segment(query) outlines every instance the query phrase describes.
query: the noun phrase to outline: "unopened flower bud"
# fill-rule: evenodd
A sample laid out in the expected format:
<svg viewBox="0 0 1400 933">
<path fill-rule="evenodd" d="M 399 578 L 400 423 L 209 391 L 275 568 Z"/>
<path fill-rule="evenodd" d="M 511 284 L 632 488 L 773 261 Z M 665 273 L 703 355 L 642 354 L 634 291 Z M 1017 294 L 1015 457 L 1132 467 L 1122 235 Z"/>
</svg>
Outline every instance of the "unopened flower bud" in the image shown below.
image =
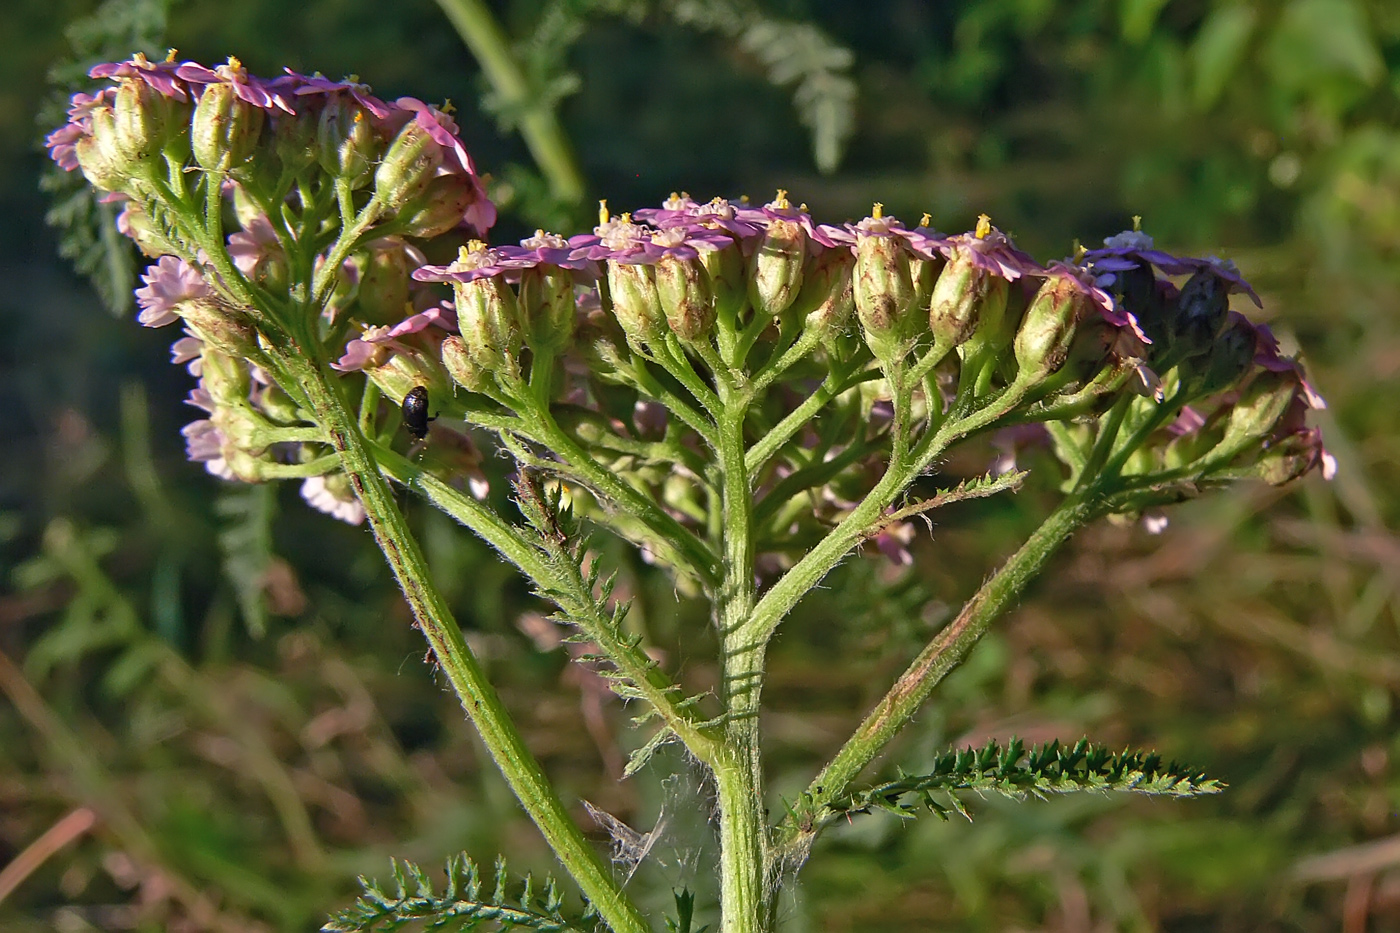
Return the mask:
<svg viewBox="0 0 1400 933">
<path fill-rule="evenodd" d="M 609 259 L 607 263 L 607 281 L 615 317 L 629 339 L 644 344 L 654 342 L 664 334 L 666 323 L 656 285 L 654 268 L 649 265 L 624 263 Z"/>
<path fill-rule="evenodd" d="M 822 251 L 806 277 L 797 304 L 802 309 L 806 309 L 805 326 L 807 330 L 817 332 L 819 339 L 825 342 L 835 335 L 844 331 L 854 310 L 853 281 L 854 256 L 846 248 L 835 248 Z"/>
<path fill-rule="evenodd" d="M 1193 390 L 1200 395 L 1210 395 L 1231 388 L 1247 373 L 1253 362 L 1257 348 L 1258 336 L 1254 327 L 1243 315 L 1233 314 L 1225 328 L 1213 342 L 1205 359 L 1197 362 L 1197 366 L 1202 369 L 1199 381 Z"/>
<path fill-rule="evenodd" d="M 174 309 L 190 329 L 207 345 L 221 352 L 240 359 L 248 359 L 259 353 L 256 329 L 245 313 L 228 305 L 216 297 L 206 296 L 188 299 L 179 303 Z"/>
<path fill-rule="evenodd" d="M 448 376 L 436 350 L 430 353 L 416 350 L 391 354 L 385 362 L 377 366 L 366 365 L 363 369 L 368 378 L 376 384 L 387 398 L 399 402 L 416 387 L 425 387 L 433 397 L 451 395 Z"/>
<path fill-rule="evenodd" d="M 1228 295 L 1228 283 L 1212 268 L 1203 268 L 1194 273 L 1182 288 L 1175 310 L 1168 323 L 1172 346 L 1190 355 L 1196 355 L 1209 349 L 1225 323 L 1229 308 Z"/>
<path fill-rule="evenodd" d="M 423 194 L 435 177 L 443 163 L 441 147 L 417 121 L 410 121 L 399 133 L 389 148 L 375 174 L 375 199 L 389 209 L 396 211 Z"/>
<path fill-rule="evenodd" d="M 941 273 L 933 288 L 929 306 L 930 328 L 937 342 L 950 348 L 959 346 L 985 329 L 989 334 L 997 329 L 1003 319 L 1009 292 L 1009 282 L 979 266 L 967 248 L 958 248 Z"/>
<path fill-rule="evenodd" d="M 401 319 L 410 294 L 410 274 L 417 265 L 411 258 L 404 242 L 396 238 L 386 238 L 374 242 L 358 263 L 360 276 L 356 317 L 369 324 L 385 325 Z"/>
<path fill-rule="evenodd" d="M 1153 347 L 1164 348 L 1167 342 L 1168 303 L 1164 297 L 1162 288 L 1151 265 L 1144 264 L 1115 273 L 1114 290 L 1123 309 L 1134 316 L 1143 332 L 1151 340 Z"/>
<path fill-rule="evenodd" d="M 910 312 L 916 310 L 913 305 L 914 289 L 910 275 L 908 256 L 899 237 L 892 235 L 861 235 L 858 240 L 852 284 L 855 309 L 864 331 L 867 343 L 878 360 L 888 365 L 908 351 L 912 330 Z"/>
<path fill-rule="evenodd" d="M 177 245 L 166 236 L 166 231 L 151 218 L 139 201 L 133 200 L 125 204 L 123 213 L 119 220 L 119 226 L 146 256 L 153 258 L 169 255 L 176 255 L 179 251 Z"/>
<path fill-rule="evenodd" d="M 115 120 L 112 109 L 108 106 L 94 108 L 90 116 L 91 135 L 79 139 L 75 146 L 75 154 L 85 177 L 97 188 L 104 191 L 124 191 L 130 180 L 127 161 L 118 148 Z"/>
<path fill-rule="evenodd" d="M 377 143 L 368 112 L 347 96 L 337 95 L 321 111 L 317 129 L 317 157 L 322 168 L 334 178 L 347 182 L 352 189 L 363 187 L 369 180 L 376 153 Z"/>
<path fill-rule="evenodd" d="M 259 396 L 258 404 L 262 411 L 272 420 L 283 425 L 290 425 L 299 423 L 302 419 L 302 414 L 294 400 L 278 385 L 274 384 L 265 387 Z"/>
<path fill-rule="evenodd" d="M 1293 402 L 1299 391 L 1299 384 L 1295 372 L 1280 373 L 1266 370 L 1260 372 L 1243 391 L 1230 411 L 1222 444 L 1228 449 L 1269 435 Z"/>
<path fill-rule="evenodd" d="M 433 177 L 422 194 L 403 204 L 396 214 L 395 225 L 406 235 L 421 238 L 432 238 L 447 232 L 461 224 L 467 212 L 479 197 L 478 190 L 470 178 L 459 174 L 449 174 Z"/>
<path fill-rule="evenodd" d="M 272 132 L 274 147 L 282 170 L 294 177 L 298 176 L 317 161 L 317 116 L 313 109 L 304 106 L 295 116 L 278 111 L 272 117 Z"/>
<path fill-rule="evenodd" d="M 715 322 L 715 300 L 710 277 L 698 260 L 681 260 L 666 255 L 656 264 L 655 275 L 658 297 L 663 311 L 672 330 L 681 340 L 689 342 L 702 339 L 708 335 Z"/>
<path fill-rule="evenodd" d="M 1320 432 L 1316 429 L 1306 429 L 1291 433 L 1268 447 L 1253 466 L 1254 474 L 1271 485 L 1281 486 L 1301 477 L 1314 468 L 1321 467 L 1324 478 L 1330 480 L 1336 472 L 1336 461 L 1322 447 Z"/>
<path fill-rule="evenodd" d="M 1052 273 L 1041 287 L 1028 307 L 1014 341 L 1014 352 L 1022 378 L 1042 377 L 1056 371 L 1065 360 L 1079 323 L 1086 316 L 1090 299 L 1072 276 Z"/>
<path fill-rule="evenodd" d="M 204 169 L 211 172 L 224 172 L 242 165 L 252 156 L 265 121 L 265 114 L 263 110 L 239 98 L 231 84 L 215 83 L 205 87 L 195 108 L 191 126 L 191 148 L 195 161 Z"/>
<path fill-rule="evenodd" d="M 207 344 L 201 355 L 202 360 L 201 375 L 202 383 L 217 406 L 232 406 L 247 405 L 252 385 L 249 369 L 245 362 Z"/>
<path fill-rule="evenodd" d="M 709 276 L 714 297 L 717 318 L 726 321 L 735 320 L 747 298 L 743 258 L 738 244 L 715 250 L 703 250 L 699 252 L 698 260 Z"/>
<path fill-rule="evenodd" d="M 461 338 L 452 334 L 444 340 L 441 349 L 442 362 L 451 379 L 457 384 L 473 392 L 480 392 L 486 387 L 489 374 L 474 362 Z"/>
<path fill-rule="evenodd" d="M 524 271 L 519 287 L 519 306 L 526 342 L 534 351 L 560 352 L 568 346 L 573 336 L 576 320 L 576 301 L 572 275 L 566 270 L 546 265 L 531 268 Z"/>
<path fill-rule="evenodd" d="M 789 307 L 796 298 L 801 287 L 807 248 L 807 236 L 799 222 L 782 219 L 771 219 L 765 234 L 755 248 L 748 262 L 749 283 L 748 296 L 756 314 L 776 317 Z M 776 205 L 787 207 L 785 193 L 780 191 Z"/>
<path fill-rule="evenodd" d="M 483 371 L 503 373 L 514 368 L 521 343 L 520 315 L 515 294 L 502 275 L 480 277 L 465 283 L 454 283 L 459 332 L 468 354 L 477 367 Z"/>
<path fill-rule="evenodd" d="M 181 128 L 183 113 L 177 111 L 177 102 L 161 93 L 143 80 L 129 78 L 122 81 L 117 90 L 113 107 L 113 114 L 116 149 L 129 161 L 133 174 L 141 174 L 141 166 L 154 163 L 155 157 Z"/>
</svg>

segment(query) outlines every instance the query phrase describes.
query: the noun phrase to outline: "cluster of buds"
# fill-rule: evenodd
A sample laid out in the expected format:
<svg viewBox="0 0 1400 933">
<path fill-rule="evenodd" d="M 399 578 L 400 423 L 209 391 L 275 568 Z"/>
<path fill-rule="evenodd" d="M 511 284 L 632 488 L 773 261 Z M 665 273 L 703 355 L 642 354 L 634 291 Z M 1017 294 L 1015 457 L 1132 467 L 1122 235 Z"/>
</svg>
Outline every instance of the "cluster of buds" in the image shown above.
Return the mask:
<svg viewBox="0 0 1400 933">
<path fill-rule="evenodd" d="M 1220 479 L 1252 474 L 1278 484 L 1332 463 L 1303 413 L 1322 402 L 1265 327 L 1230 309 L 1231 295 L 1258 297 L 1228 262 L 1170 256 L 1135 229 L 1061 263 L 1037 264 L 983 216 L 973 231 L 950 236 L 885 215 L 879 204 L 859 223 L 820 225 L 782 192 L 766 205 L 672 196 L 660 207 L 614 217 L 604 206 L 593 232 L 566 237 L 541 231 L 513 246 L 483 242 L 496 216 L 449 115 L 408 97 L 386 104 L 358 83 L 288 73 L 271 81 L 252 77 L 234 60 L 216 68 L 140 58 L 92 70 L 112 86 L 74 99 L 70 122 L 49 137 L 53 158 L 125 205 L 120 228 L 157 260 L 138 294 L 143 324 L 185 323 L 176 354 L 202 381 L 191 400 L 210 414 L 187 429 L 192 455 L 220 474 L 250 481 L 290 475 L 308 476 L 308 497 L 344 518 L 359 517 L 352 496 L 264 351 L 270 342 L 287 341 L 368 385 L 360 424 L 384 441 L 397 425 L 378 406 L 425 394 L 435 415 L 429 461 L 481 484 L 479 460 L 465 433 L 473 426 L 495 431 L 516 457 L 553 467 L 577 504 L 664 560 L 665 543 L 630 510 L 601 501 L 638 495 L 662 513 L 661 523 L 701 535 L 715 515 L 719 409 L 741 406 L 760 551 L 779 561 L 800 553 L 857 505 L 882 475 L 919 441 L 975 411 L 977 431 L 1044 425 L 1074 484 L 1104 468 L 1141 494 L 1121 506 L 1130 512 Z M 448 265 L 429 265 L 414 242 L 461 228 L 474 235 Z M 893 549 L 904 533 L 894 525 L 880 543 Z"/>
<path fill-rule="evenodd" d="M 250 75 L 235 58 L 214 68 L 175 59 L 164 62 L 137 55 L 129 61 L 96 66 L 89 75 L 108 84 L 94 93 L 74 95 L 68 122 L 47 137 L 51 156 L 64 170 L 79 171 L 108 201 L 122 205 L 117 227 L 155 261 L 136 294 L 141 323 L 154 327 L 181 321 L 187 334 L 174 345 L 174 356 L 201 379 L 189 401 L 209 415 L 185 428 L 190 455 L 218 475 L 250 482 L 285 476 L 304 476 L 303 493 L 315 506 L 349 521 L 363 520 L 363 511 L 307 418 L 264 355 L 269 334 L 294 335 L 299 345 L 321 356 L 340 357 L 352 329 L 371 337 L 388 334 L 407 316 L 433 308 L 436 300 L 409 275 L 426 260 L 413 242 L 461 230 L 479 237 L 494 224 L 496 213 L 448 112 L 409 97 L 384 102 L 355 80 L 338 81 L 291 72 L 270 80 Z M 452 461 L 475 471 L 474 451 Z"/>
</svg>

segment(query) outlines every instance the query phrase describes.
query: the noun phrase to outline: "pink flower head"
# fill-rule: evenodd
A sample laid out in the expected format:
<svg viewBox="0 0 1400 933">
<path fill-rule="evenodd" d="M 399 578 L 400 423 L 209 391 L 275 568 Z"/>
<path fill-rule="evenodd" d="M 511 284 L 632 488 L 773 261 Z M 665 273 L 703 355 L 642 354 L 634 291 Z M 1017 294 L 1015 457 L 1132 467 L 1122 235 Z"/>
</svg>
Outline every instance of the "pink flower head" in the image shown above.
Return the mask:
<svg viewBox="0 0 1400 933">
<path fill-rule="evenodd" d="M 1129 329 L 1144 345 L 1152 342 L 1142 330 L 1133 314 L 1125 310 L 1119 310 L 1113 297 L 1106 290 L 1102 288 L 1090 270 L 1072 263 L 1054 261 L 1044 270 L 1048 274 L 1059 275 L 1072 281 L 1087 296 L 1099 311 L 1101 317 L 1116 327 Z"/>
<path fill-rule="evenodd" d="M 410 121 L 415 122 L 445 151 L 444 174 L 456 173 L 474 177 L 477 173 L 463 143 L 460 139 L 458 125 L 446 111 L 412 97 L 401 97 L 390 105 L 390 112 L 385 121 L 394 134 Z"/>
<path fill-rule="evenodd" d="M 534 235 L 522 240 L 518 247 L 501 247 L 500 252 L 513 262 L 529 263 L 525 268 L 543 265 L 570 269 L 578 272 L 593 273 L 589 277 L 596 277 L 595 263 L 583 256 L 574 257 L 575 249 L 567 238 L 537 229 Z"/>
<path fill-rule="evenodd" d="M 340 94 L 347 94 L 376 119 L 382 121 L 390 116 L 390 106 L 371 94 L 369 86 L 359 82 L 352 76 L 340 81 L 333 81 L 318 73 L 311 76 L 302 75 L 289 68 L 284 68 L 286 74 L 269 83 L 270 88 L 284 94 L 289 93 L 295 97 L 318 95 L 329 97 Z"/>
<path fill-rule="evenodd" d="M 76 144 L 91 134 L 91 114 L 101 107 L 110 106 L 115 97 L 115 88 L 105 88 L 94 94 L 75 93 L 70 100 L 67 123 L 50 133 L 44 141 L 51 158 L 66 171 L 73 171 L 80 168 L 76 153 Z"/>
<path fill-rule="evenodd" d="M 212 291 L 198 270 L 184 260 L 174 256 L 164 256 L 148 268 L 143 277 L 146 286 L 134 290 L 139 309 L 138 321 L 145 326 L 158 327 L 173 323 L 178 317 L 174 310 L 182 301 L 209 296 Z"/>
<path fill-rule="evenodd" d="M 539 259 L 528 250 L 490 247 L 481 241 L 474 240 L 459 250 L 458 258 L 446 266 L 423 265 L 411 274 L 414 279 L 421 282 L 447 282 L 466 283 L 479 278 L 490 277 L 511 272 L 518 273 L 539 263 Z"/>
<path fill-rule="evenodd" d="M 761 233 L 766 231 L 771 222 L 782 221 L 798 224 L 810 240 L 828 248 L 851 245 L 850 234 L 842 228 L 816 224 L 807 212 L 805 204 L 794 207 L 787 197 L 787 191 L 779 189 L 774 200 L 759 208 L 743 207 L 735 209 L 735 219 L 752 225 Z"/>
<path fill-rule="evenodd" d="M 217 84 L 225 84 L 230 86 L 238 98 L 252 105 L 268 111 L 280 110 L 288 114 L 296 114 L 285 94 L 276 89 L 272 82 L 250 75 L 238 59 L 230 56 L 226 64 L 218 65 L 213 70 L 194 62 L 185 62 L 177 67 L 175 74 L 190 85 L 201 88 Z"/>
<path fill-rule="evenodd" d="M 1262 303 L 1250 284 L 1242 278 L 1233 262 L 1212 257 L 1200 258 L 1178 257 L 1154 248 L 1153 237 L 1139 230 L 1130 230 L 1105 239 L 1105 248 L 1086 251 L 1078 261 L 1092 271 L 1102 286 L 1110 286 L 1116 281 L 1117 273 L 1143 267 L 1151 268 L 1165 275 L 1187 275 L 1204 268 L 1212 268 L 1227 283 L 1229 292 L 1242 292 L 1248 295 L 1257 307 L 1262 307 Z"/>
<path fill-rule="evenodd" d="M 186 86 L 177 73 L 181 66 L 170 60 L 152 63 L 143 53 L 136 53 L 130 61 L 100 64 L 90 69 L 89 77 L 97 79 L 105 78 L 115 80 L 121 79 L 142 81 L 164 96 L 186 102 L 189 98 Z"/>
<path fill-rule="evenodd" d="M 989 273 L 1011 281 L 1026 275 L 1042 274 L 1045 270 L 1029 255 L 1015 248 L 1008 237 L 992 225 L 987 215 L 982 215 L 974 231 L 945 238 L 924 237 L 920 239 L 950 259 L 956 254 L 960 254 L 975 266 Z"/>
<path fill-rule="evenodd" d="M 264 215 L 256 215 L 242 230 L 232 233 L 228 238 L 228 254 L 237 268 L 245 275 L 252 276 L 262 260 L 282 253 L 282 248 L 275 231 L 270 222 Z"/>
<path fill-rule="evenodd" d="M 636 219 L 661 229 L 679 226 L 684 227 L 698 227 L 716 230 L 725 230 L 737 239 L 745 239 L 760 234 L 767 225 L 738 219 L 736 209 L 729 201 L 717 197 L 708 202 L 698 203 L 685 194 L 672 194 L 663 204 L 661 208 L 644 208 L 633 212 Z"/>
<path fill-rule="evenodd" d="M 359 338 L 350 341 L 347 345 L 345 354 L 337 361 L 331 364 L 332 368 L 343 372 L 363 369 L 367 366 L 381 365 L 389 351 L 405 352 L 411 350 L 402 339 L 435 327 L 445 332 L 454 332 L 458 329 L 455 311 L 450 304 L 444 302 L 407 318 L 391 327 L 373 326 L 367 327 Z"/>
<path fill-rule="evenodd" d="M 193 462 L 203 462 L 208 472 L 223 479 L 232 480 L 236 478 L 225 458 L 224 453 L 227 440 L 220 430 L 209 419 L 201 419 L 186 425 L 181 432 L 186 439 L 187 447 L 187 459 Z"/>
</svg>

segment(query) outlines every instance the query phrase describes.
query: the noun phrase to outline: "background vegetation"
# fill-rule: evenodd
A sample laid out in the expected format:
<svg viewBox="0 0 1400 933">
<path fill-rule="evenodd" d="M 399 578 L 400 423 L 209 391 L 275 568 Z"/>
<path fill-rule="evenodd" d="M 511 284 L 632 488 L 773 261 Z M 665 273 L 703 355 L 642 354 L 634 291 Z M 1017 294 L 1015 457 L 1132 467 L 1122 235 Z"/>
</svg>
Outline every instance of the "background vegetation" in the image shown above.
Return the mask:
<svg viewBox="0 0 1400 933">
<path fill-rule="evenodd" d="M 1191 760 L 1232 785 L 1219 797 L 1182 802 L 1086 800 L 974 804 L 975 823 L 859 818 L 823 840 L 785 909 L 792 930 L 1379 930 L 1400 927 L 1400 746 L 1395 730 L 1400 640 L 1400 7 L 1388 0 L 720 0 L 512 0 L 490 4 L 524 64 L 522 93 L 493 89 L 440 9 L 429 1 L 317 0 L 305 3 L 127 0 L 9 0 L 0 12 L 0 632 L 0 867 L 44 835 L 69 844 L 31 872 L 0 873 L 0 925 L 7 930 L 311 930 L 352 895 L 356 873 L 384 874 L 391 853 L 433 863 L 458 850 L 548 870 L 550 859 L 422 658 L 424 648 L 368 535 L 305 509 L 292 487 L 228 487 L 183 460 L 186 373 L 166 362 L 169 334 L 141 329 L 72 271 L 42 216 L 63 199 L 39 193 L 46 72 L 60 62 L 177 46 L 182 57 L 360 76 L 382 94 L 453 100 L 480 166 L 494 174 L 506 239 L 541 222 L 582 230 L 597 196 L 619 209 L 656 202 L 673 189 L 765 199 L 782 186 L 826 220 L 858 219 L 875 199 L 910 220 L 928 209 L 943 230 L 964 230 L 983 209 L 1044 261 L 1123 229 L 1137 213 L 1165 249 L 1233 256 L 1257 287 L 1286 346 L 1301 346 L 1331 407 L 1323 427 L 1342 468 L 1336 481 L 1213 495 L 1175 510 L 1165 535 L 1103 524 L 1083 534 L 936 698 L 906 741 L 906 760 L 958 741 L 1094 737 Z M 901 572 L 876 559 L 847 566 L 777 642 L 767 721 L 775 793 L 795 793 L 929 634 L 1042 514 L 1049 464 L 1019 497 L 967 507 L 915 542 L 916 565 Z M 711 920 L 710 852 L 682 845 L 703 823 L 703 796 L 679 760 L 618 785 L 626 713 L 565 657 L 522 585 L 440 515 L 413 510 L 435 568 L 541 758 L 564 788 L 645 831 L 664 812 L 663 833 L 631 886 L 659 906 L 680 883 L 700 891 L 699 920 Z M 648 636 L 677 659 L 703 659 L 714 645 L 692 606 L 618 550 Z M 587 190 L 579 202 L 557 199 L 516 129 L 531 114 L 557 113 Z"/>
</svg>

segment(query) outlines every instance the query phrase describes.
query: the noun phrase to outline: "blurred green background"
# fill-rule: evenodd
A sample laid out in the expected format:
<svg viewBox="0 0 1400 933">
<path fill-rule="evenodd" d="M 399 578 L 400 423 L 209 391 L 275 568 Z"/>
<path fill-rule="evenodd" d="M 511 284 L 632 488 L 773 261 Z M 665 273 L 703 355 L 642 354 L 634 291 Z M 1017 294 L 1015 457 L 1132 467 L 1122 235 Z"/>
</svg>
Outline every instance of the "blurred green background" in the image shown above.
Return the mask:
<svg viewBox="0 0 1400 933">
<path fill-rule="evenodd" d="M 1330 406 L 1321 422 L 1341 468 L 1337 480 L 1214 494 L 1176 509 L 1163 536 L 1104 523 L 1081 534 L 931 703 L 898 750 L 911 769 L 945 745 L 1018 735 L 1146 746 L 1195 763 L 1231 785 L 1223 796 L 1180 802 L 1083 797 L 1039 802 L 972 801 L 975 823 L 858 818 L 826 835 L 782 908 L 787 930 L 1372 931 L 1400 929 L 1400 772 L 1394 696 L 1400 684 L 1400 210 L 1400 6 L 1389 0 L 766 0 L 502 0 L 490 4 L 527 78 L 523 97 L 494 90 L 441 10 L 429 0 L 275 2 L 8 0 L 0 8 L 0 634 L 0 867 L 3 930 L 312 930 L 394 854 L 434 864 L 456 850 L 545 872 L 551 858 L 476 745 L 453 700 L 423 661 L 424 648 L 367 533 L 306 510 L 293 487 L 228 487 L 183 460 L 188 374 L 166 362 L 171 338 L 113 312 L 59 254 L 40 183 L 48 70 L 84 56 L 164 51 L 212 63 L 234 53 L 254 72 L 356 73 L 383 95 L 454 101 L 467 142 L 503 204 L 502 241 L 543 222 L 583 230 L 599 196 L 617 211 L 656 202 L 672 190 L 766 200 L 780 186 L 826 221 L 858 220 L 876 199 L 911 222 L 927 209 L 942 230 L 964 230 L 982 210 L 1045 262 L 1128 227 L 1135 213 L 1170 252 L 1233 256 L 1265 299 L 1265 315 L 1289 349 L 1300 348 Z M 1024 493 L 945 515 L 904 573 L 872 559 L 844 567 L 776 642 L 766 724 L 774 799 L 797 791 L 924 641 L 1053 502 L 1054 472 L 1046 464 Z M 703 791 L 678 757 L 619 785 L 613 777 L 635 739 L 625 711 L 546 643 L 526 588 L 446 519 L 409 505 L 443 587 L 566 799 L 585 798 L 644 830 L 665 812 L 663 839 L 629 888 L 655 906 L 683 883 L 701 892 L 701 921 L 715 921 Z M 619 548 L 612 554 L 652 641 L 705 686 L 714 644 L 697 609 Z M 529 113 L 557 116 L 587 187 L 582 202 L 558 201 L 514 127 Z M 60 849 L 30 871 L 27 866 L 44 834 Z"/>
</svg>

